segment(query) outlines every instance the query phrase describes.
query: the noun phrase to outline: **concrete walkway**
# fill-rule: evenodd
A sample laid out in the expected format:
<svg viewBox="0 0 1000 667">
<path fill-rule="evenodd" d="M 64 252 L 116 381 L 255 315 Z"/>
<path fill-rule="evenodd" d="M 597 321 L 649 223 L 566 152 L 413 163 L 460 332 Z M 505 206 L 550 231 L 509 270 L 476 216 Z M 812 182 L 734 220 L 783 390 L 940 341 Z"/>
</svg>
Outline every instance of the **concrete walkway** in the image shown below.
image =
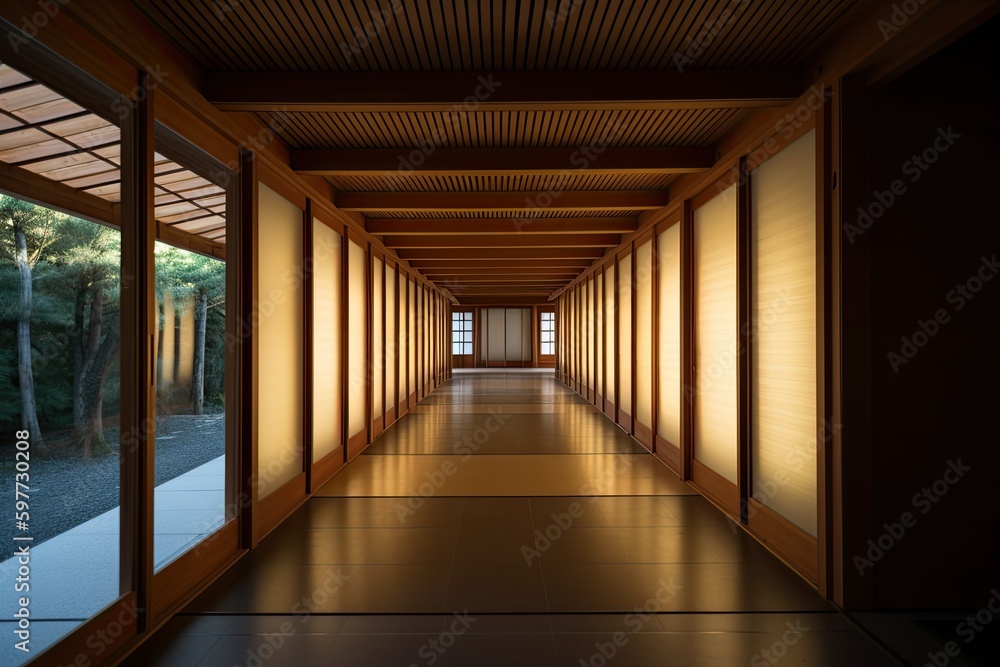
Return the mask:
<svg viewBox="0 0 1000 667">
<path fill-rule="evenodd" d="M 11 558 L 0 564 L 0 642 L 0 665 L 17 665 L 26 662 L 85 620 L 113 602 L 118 596 L 120 515 L 117 507 L 30 548 L 30 592 L 18 592 L 13 588 L 18 575 L 18 558 Z M 220 456 L 154 488 L 154 556 L 156 569 L 163 567 L 222 525 L 224 516 L 224 456 Z M 18 597 L 30 595 L 31 628 L 30 655 L 13 647 L 15 641 L 13 616 L 18 607 Z"/>
</svg>

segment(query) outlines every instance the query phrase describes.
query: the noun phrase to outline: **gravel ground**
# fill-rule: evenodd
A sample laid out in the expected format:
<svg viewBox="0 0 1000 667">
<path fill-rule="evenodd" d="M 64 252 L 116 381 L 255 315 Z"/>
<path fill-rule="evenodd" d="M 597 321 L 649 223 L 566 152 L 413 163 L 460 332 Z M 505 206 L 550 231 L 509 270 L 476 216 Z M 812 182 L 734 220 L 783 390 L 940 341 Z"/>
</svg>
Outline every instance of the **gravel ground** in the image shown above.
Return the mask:
<svg viewBox="0 0 1000 667">
<path fill-rule="evenodd" d="M 30 531 L 35 545 L 119 505 L 120 462 L 118 454 L 119 433 L 117 428 L 105 429 L 105 439 L 116 453 L 96 459 L 66 459 L 44 460 L 33 457 L 30 462 Z M 155 484 L 158 485 L 224 454 L 225 415 L 220 413 L 199 416 L 189 415 L 173 415 L 157 419 L 157 443 L 155 461 Z M 11 545 L 14 531 L 13 505 L 11 516 L 3 521 L 7 535 L 5 545 Z M 8 488 L 14 486 L 14 469 L 0 470 L 2 485 Z M 14 546 L 5 546 L 0 557 L 5 558 L 13 554 Z"/>
</svg>

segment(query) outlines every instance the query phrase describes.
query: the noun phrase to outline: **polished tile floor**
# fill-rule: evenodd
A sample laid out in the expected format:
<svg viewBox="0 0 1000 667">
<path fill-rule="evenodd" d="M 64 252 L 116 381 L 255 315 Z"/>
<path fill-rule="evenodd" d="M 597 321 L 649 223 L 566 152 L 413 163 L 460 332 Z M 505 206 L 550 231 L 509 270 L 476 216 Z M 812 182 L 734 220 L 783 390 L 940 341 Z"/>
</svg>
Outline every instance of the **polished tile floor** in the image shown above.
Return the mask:
<svg viewBox="0 0 1000 667">
<path fill-rule="evenodd" d="M 545 373 L 507 372 L 457 374 L 385 433 L 362 455 L 136 653 L 126 664 L 211 666 L 402 665 L 775 665 L 894 665 L 895 661 L 808 586 L 587 403 Z"/>
</svg>

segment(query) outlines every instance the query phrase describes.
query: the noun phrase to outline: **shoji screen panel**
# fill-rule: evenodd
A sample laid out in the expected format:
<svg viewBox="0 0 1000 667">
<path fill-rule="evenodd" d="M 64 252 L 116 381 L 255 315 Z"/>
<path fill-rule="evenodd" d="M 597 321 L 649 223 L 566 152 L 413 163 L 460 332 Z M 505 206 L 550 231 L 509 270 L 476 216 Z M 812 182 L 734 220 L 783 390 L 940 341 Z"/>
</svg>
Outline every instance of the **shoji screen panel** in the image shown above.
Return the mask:
<svg viewBox="0 0 1000 667">
<path fill-rule="evenodd" d="M 632 253 L 619 258 L 618 273 L 619 300 L 618 340 L 619 352 L 617 365 L 619 374 L 618 397 L 619 417 L 619 423 L 631 432 L 631 420 L 633 416 L 632 391 L 632 278 Z"/>
<path fill-rule="evenodd" d="M 585 329 L 586 333 L 587 381 L 587 386 L 589 390 L 588 397 L 593 400 L 596 387 L 595 335 L 594 298 L 594 281 L 589 277 L 585 282 L 586 286 L 586 325 Z"/>
<path fill-rule="evenodd" d="M 416 359 L 417 350 L 416 321 L 417 310 L 416 305 L 416 285 L 415 281 L 407 279 L 408 293 L 408 333 L 407 338 L 408 360 L 408 386 L 409 396 L 411 400 L 415 399 L 415 395 L 417 390 Z"/>
<path fill-rule="evenodd" d="M 521 311 L 521 361 L 523 366 L 531 366 L 533 359 L 533 321 L 531 308 L 523 308 Z"/>
<path fill-rule="evenodd" d="M 348 351 L 348 428 L 349 443 L 350 447 L 363 446 L 367 435 L 366 406 L 368 389 L 367 372 L 367 343 L 366 339 L 367 323 L 367 262 L 366 249 L 351 238 L 348 247 Z"/>
<path fill-rule="evenodd" d="M 657 239 L 659 264 L 657 272 L 659 301 L 658 344 L 659 375 L 657 397 L 658 406 L 657 419 L 658 450 L 666 444 L 676 450 L 676 459 L 672 462 L 679 467 L 679 451 L 681 444 L 682 385 L 681 356 L 681 224 L 677 222 L 658 235 Z"/>
<path fill-rule="evenodd" d="M 653 343 L 652 339 L 653 329 L 653 264 L 652 239 L 639 244 L 635 251 L 635 295 L 636 307 L 634 320 L 635 324 L 636 357 L 635 372 L 636 394 L 634 398 L 636 426 L 634 430 L 639 440 L 648 447 L 652 448 L 653 400 Z"/>
<path fill-rule="evenodd" d="M 408 337 L 409 325 L 407 318 L 409 313 L 406 274 L 401 270 L 397 270 L 398 300 L 397 324 L 398 328 L 397 355 L 398 367 L 397 374 L 398 382 L 397 387 L 396 404 L 400 414 L 406 409 L 406 401 L 408 393 L 408 354 L 409 348 Z"/>
<path fill-rule="evenodd" d="M 385 275 L 384 261 L 376 256 L 373 261 L 372 273 L 373 279 L 373 311 L 372 315 L 373 337 L 372 410 L 373 420 L 380 422 L 384 414 L 384 404 L 385 388 L 383 384 L 384 361 L 383 326 L 383 287 Z"/>
<path fill-rule="evenodd" d="M 815 538 L 817 530 L 816 441 L 817 435 L 816 254 L 815 130 L 809 132 L 760 165 L 751 175 L 751 317 L 757 328 L 751 349 L 751 464 L 754 498 Z M 773 488 L 773 492 L 761 496 L 759 490 Z"/>
<path fill-rule="evenodd" d="M 595 361 L 596 379 L 595 377 L 596 400 L 602 400 L 605 392 L 605 385 L 603 369 L 604 359 L 604 314 L 603 309 L 604 293 L 603 272 L 597 272 L 594 283 L 595 304 L 594 311 L 595 333 L 595 344 L 596 350 Z"/>
<path fill-rule="evenodd" d="M 258 250 L 257 290 L 271 309 L 267 317 L 261 317 L 256 332 L 259 343 L 258 368 L 258 410 L 267 417 L 258 419 L 258 476 L 267 482 L 258 486 L 258 499 L 264 498 L 303 471 L 302 450 L 304 384 L 303 371 L 304 349 L 304 313 L 303 292 L 288 280 L 289 273 L 303 266 L 303 211 L 268 187 L 260 183 L 258 193 Z"/>
<path fill-rule="evenodd" d="M 735 488 L 738 478 L 738 363 L 738 304 L 736 186 L 732 186 L 693 211 L 694 371 L 696 385 L 693 418 L 694 479 L 733 511 L 739 511 Z"/>
<path fill-rule="evenodd" d="M 615 265 L 612 263 L 607 265 L 604 274 L 604 285 L 605 293 L 604 304 L 605 308 L 604 319 L 605 328 L 606 392 L 606 398 L 610 405 L 606 404 L 605 411 L 613 417 L 614 413 L 609 410 L 618 401 L 616 393 L 617 356 L 615 344 L 617 339 L 616 332 L 618 314 L 615 310 L 616 282 Z"/>
<path fill-rule="evenodd" d="M 384 409 L 390 420 L 394 418 L 393 410 L 396 405 L 396 391 L 398 344 L 397 323 L 398 311 L 396 289 L 397 283 L 395 266 L 386 262 L 384 279 L 385 301 L 385 395 Z"/>
<path fill-rule="evenodd" d="M 489 308 L 483 310 L 487 320 L 485 328 L 488 348 L 486 359 L 494 365 L 501 365 L 505 361 L 506 353 L 506 347 L 505 336 L 506 332 L 505 313 L 505 309 L 499 308 Z"/>
<path fill-rule="evenodd" d="M 504 361 L 506 362 L 522 360 L 522 313 L 521 309 L 506 309 L 504 319 L 504 342 L 505 352 Z"/>
<path fill-rule="evenodd" d="M 315 218 L 312 222 L 313 228 L 313 257 L 314 261 L 313 282 L 313 435 L 312 462 L 316 462 L 328 456 L 342 446 L 342 384 L 341 339 L 344 329 L 341 320 L 342 284 L 342 235 Z"/>
</svg>

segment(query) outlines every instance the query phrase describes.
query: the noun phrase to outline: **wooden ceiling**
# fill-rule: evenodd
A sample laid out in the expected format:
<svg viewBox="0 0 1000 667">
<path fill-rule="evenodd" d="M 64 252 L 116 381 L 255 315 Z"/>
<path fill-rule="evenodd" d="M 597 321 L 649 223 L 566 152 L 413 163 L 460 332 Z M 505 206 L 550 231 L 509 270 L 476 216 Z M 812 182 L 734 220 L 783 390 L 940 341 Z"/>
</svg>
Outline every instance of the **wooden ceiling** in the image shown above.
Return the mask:
<svg viewBox="0 0 1000 667">
<path fill-rule="evenodd" d="M 120 183 L 121 132 L 118 125 L 82 107 L 4 63 L 0 63 L 0 164 L 15 170 L 23 170 L 76 190 L 86 195 L 118 204 L 121 198 Z M 162 229 L 198 237 L 212 246 L 224 247 L 226 198 L 224 189 L 157 153 L 155 157 L 155 216 Z"/>
<path fill-rule="evenodd" d="M 638 214 L 668 205 L 668 189 L 679 174 L 708 170 L 716 159 L 715 144 L 753 107 L 784 105 L 804 92 L 803 62 L 856 6 L 854 0 L 675 0 L 469 0 L 212 0 L 132 0 L 202 71 L 204 96 L 224 111 L 251 113 L 274 130 L 291 151 L 293 169 L 329 180 L 338 207 L 364 216 L 368 228 L 415 268 L 465 303 L 541 303 L 638 227 Z"/>
</svg>

